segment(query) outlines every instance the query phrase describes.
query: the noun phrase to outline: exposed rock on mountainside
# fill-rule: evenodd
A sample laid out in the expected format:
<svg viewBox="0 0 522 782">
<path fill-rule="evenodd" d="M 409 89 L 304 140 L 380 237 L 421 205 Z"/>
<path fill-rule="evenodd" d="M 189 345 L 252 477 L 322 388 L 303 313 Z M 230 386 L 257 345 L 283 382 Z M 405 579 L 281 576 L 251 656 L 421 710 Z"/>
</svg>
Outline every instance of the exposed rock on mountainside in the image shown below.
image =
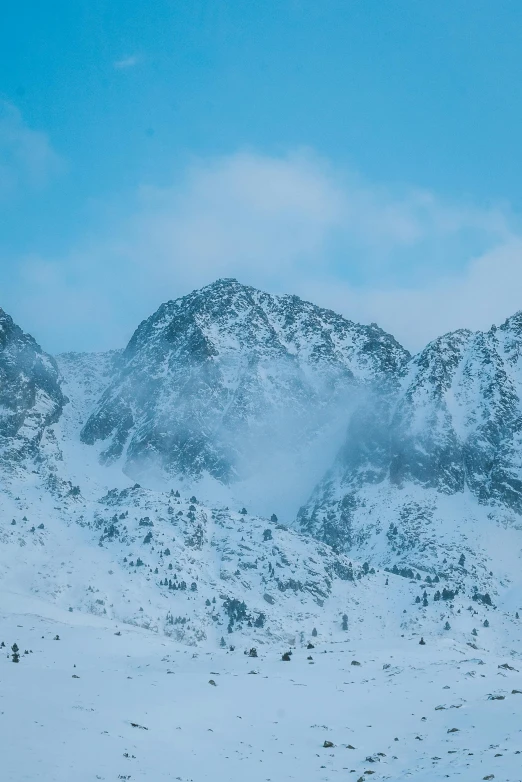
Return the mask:
<svg viewBox="0 0 522 782">
<path fill-rule="evenodd" d="M 392 482 L 402 485 L 408 479 L 449 494 L 467 488 L 483 503 L 500 503 L 522 513 L 522 358 L 522 313 L 509 318 L 500 328 L 493 327 L 488 333 L 456 332 L 436 340 L 412 361 L 408 378 L 392 423 L 393 452 L 390 473 Z"/>
<path fill-rule="evenodd" d="M 125 352 L 59 355 L 58 365 L 2 313 L 0 368 L 2 397 L 0 477 L 11 474 L 0 490 L 0 533 L 4 586 L 13 592 L 36 591 L 55 602 L 147 627 L 192 643 L 238 633 L 265 641 L 315 629 L 342 634 L 348 613 L 367 626 L 371 615 L 375 633 L 384 625 L 384 603 L 395 631 L 443 633 L 447 624 L 468 633 L 500 606 L 510 633 L 518 610 L 519 587 L 522 373 L 520 369 L 521 315 L 484 335 L 460 331 L 435 341 L 414 359 L 377 326 L 363 327 L 291 296 L 273 297 L 227 279 L 163 306 L 138 328 Z M 246 497 L 244 475 L 252 474 L 271 507 L 276 481 L 291 496 L 290 471 L 302 473 L 307 493 L 313 485 L 303 467 L 307 461 L 321 467 L 339 450 L 335 463 L 299 515 L 298 524 L 305 537 L 256 509 Z M 189 486 L 205 475 L 215 480 L 200 493 Z M 156 487 L 147 468 L 160 465 L 164 479 Z M 236 495 L 211 494 L 228 483 L 237 487 Z M 273 482 L 266 480 L 266 465 L 272 467 Z M 140 487 L 128 473 L 140 473 Z"/>
<path fill-rule="evenodd" d="M 56 361 L 60 374 L 63 389 L 69 400 L 66 419 L 60 422 L 66 424 L 62 437 L 77 438 L 78 432 L 85 423 L 98 401 L 118 370 L 122 350 L 113 350 L 102 353 L 78 353 L 72 352 L 56 355 Z"/>
<path fill-rule="evenodd" d="M 439 542 L 441 546 L 450 539 L 455 528 L 461 530 L 473 520 L 488 514 L 517 524 L 516 516 L 522 512 L 522 317 L 520 313 L 486 333 L 461 330 L 437 339 L 411 360 L 396 399 L 385 398 L 365 412 L 361 411 L 351 421 L 347 440 L 335 463 L 298 516 L 301 528 L 345 550 L 356 549 L 363 537 L 366 541 L 378 518 L 383 526 L 416 517 L 423 519 L 416 541 L 432 536 L 434 520 L 440 520 Z M 448 526 L 451 507 L 442 501 L 444 495 L 463 497 L 453 504 L 457 516 Z M 380 545 L 380 561 L 389 560 L 390 548 Z M 463 507 L 462 502 L 466 505 L 466 518 L 457 518 Z M 471 526 L 467 532 L 473 537 Z"/>
<path fill-rule="evenodd" d="M 31 336 L 23 332 L 4 311 L 0 308 L 0 459 L 5 470 L 14 468 L 23 458 L 37 455 L 37 449 L 45 428 L 58 420 L 67 400 L 61 390 L 57 365 L 53 358 L 46 354 Z"/>
<path fill-rule="evenodd" d="M 360 326 L 294 296 L 271 296 L 227 278 L 165 305 L 139 326 L 122 356 L 121 368 L 82 430 L 82 441 L 89 444 L 104 440 L 103 461 L 110 462 L 124 456 L 126 472 L 137 476 L 148 468 L 159 466 L 168 473 L 200 477 L 206 473 L 224 484 L 247 477 L 274 458 L 292 460 L 310 457 L 311 448 L 318 452 L 326 441 L 338 443 L 339 433 L 345 429 L 360 392 L 381 384 L 395 384 L 410 355 L 390 336 L 375 326 Z"/>
</svg>

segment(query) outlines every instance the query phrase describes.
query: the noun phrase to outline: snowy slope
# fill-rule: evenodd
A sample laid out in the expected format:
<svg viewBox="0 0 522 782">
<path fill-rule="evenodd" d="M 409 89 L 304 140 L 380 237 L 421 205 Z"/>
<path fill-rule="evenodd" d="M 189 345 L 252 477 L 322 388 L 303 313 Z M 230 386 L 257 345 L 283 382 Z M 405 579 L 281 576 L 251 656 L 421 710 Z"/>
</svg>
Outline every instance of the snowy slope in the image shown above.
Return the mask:
<svg viewBox="0 0 522 782">
<path fill-rule="evenodd" d="M 38 455 L 38 446 L 46 428 L 59 419 L 66 400 L 60 386 L 57 366 L 53 358 L 45 353 L 31 336 L 23 332 L 4 311 L 0 308 L 0 463 L 5 475 L 16 470 Z"/>
<path fill-rule="evenodd" d="M 456 561 L 464 551 L 482 571 L 515 575 L 519 571 L 522 469 L 520 443 L 522 428 L 522 315 L 518 314 L 486 333 L 456 332 L 437 339 L 411 360 L 395 397 L 386 396 L 363 410 L 359 410 L 350 423 L 348 437 L 335 462 L 299 514 L 298 527 L 357 557 L 366 556 L 376 565 L 417 565 L 434 574 L 445 556 Z"/>
<path fill-rule="evenodd" d="M 281 648 L 260 649 L 256 660 L 244 655 L 242 650 L 186 650 L 170 639 L 87 615 L 62 613 L 34 600 L 16 604 L 15 613 L 0 611 L 0 622 L 7 651 L 16 642 L 23 654 L 17 666 L 5 654 L 0 657 L 0 716 L 3 740 L 2 777 L 6 782 L 120 780 L 203 782 L 217 780 L 265 782 L 269 780 L 329 781 L 336 779 L 367 780 L 372 772 L 376 780 L 436 782 L 449 778 L 470 782 L 487 779 L 517 782 L 521 777 L 522 737 L 520 726 L 522 663 L 519 650 L 507 655 L 472 650 L 450 638 L 421 645 L 405 637 L 391 642 L 369 632 L 363 640 L 319 641 L 313 650 L 295 647 L 289 663 L 281 661 Z"/>
<path fill-rule="evenodd" d="M 82 430 L 82 441 L 91 445 L 103 440 L 102 459 L 108 463 L 120 458 L 127 474 L 149 483 L 160 470 L 168 477 L 186 476 L 190 483 L 210 477 L 211 485 L 243 483 L 242 492 L 260 507 L 267 493 L 274 492 L 274 502 L 291 493 L 303 502 L 313 484 L 332 461 L 352 412 L 362 394 L 375 384 L 395 382 L 408 358 L 407 352 L 376 326 L 361 326 L 292 296 L 274 297 L 230 280 L 222 280 L 182 298 L 165 304 L 138 328 L 123 354 L 120 369 Z"/>
<path fill-rule="evenodd" d="M 51 359 L 2 312 L 0 335 L 0 628 L 0 712 L 4 742 L 2 780 L 151 780 L 331 780 L 344 774 L 359 782 L 372 776 L 390 780 L 489 779 L 520 780 L 522 740 L 518 723 L 522 685 L 522 522 L 519 503 L 522 315 L 485 334 L 458 332 L 435 341 L 413 359 L 379 328 L 359 326 L 293 297 L 272 297 L 227 279 L 165 306 L 139 327 L 126 351 L 95 355 L 68 354 Z M 304 491 L 307 495 L 330 461 L 334 463 L 294 522 L 290 511 Z M 12 644 L 20 646 L 20 662 L 13 663 Z"/>
</svg>

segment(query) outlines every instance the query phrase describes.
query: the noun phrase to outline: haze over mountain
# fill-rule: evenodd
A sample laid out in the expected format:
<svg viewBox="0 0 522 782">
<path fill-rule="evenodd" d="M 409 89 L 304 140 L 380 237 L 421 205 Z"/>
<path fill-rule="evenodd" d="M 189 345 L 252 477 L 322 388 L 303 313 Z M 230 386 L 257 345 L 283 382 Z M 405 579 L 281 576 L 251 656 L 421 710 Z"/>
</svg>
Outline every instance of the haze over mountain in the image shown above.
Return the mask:
<svg viewBox="0 0 522 782">
<path fill-rule="evenodd" d="M 252 502 L 267 514 L 275 508 L 293 514 L 307 497 L 311 487 L 333 460 L 353 410 L 361 396 L 379 387 L 393 386 L 410 356 L 394 339 L 375 326 L 361 326 L 293 296 L 274 297 L 227 278 L 163 306 L 139 326 L 122 355 L 118 369 L 81 431 L 82 442 L 92 445 L 103 441 L 101 460 L 108 464 L 120 459 L 124 470 L 132 476 L 173 477 L 224 485 L 244 484 L 235 490 L 240 502 Z"/>
<path fill-rule="evenodd" d="M 84 499 L 132 486 L 136 480 L 162 498 L 177 489 L 197 495 L 206 506 L 243 508 L 268 518 L 273 512 L 289 526 L 373 566 L 438 572 L 456 545 L 467 552 L 483 585 L 490 584 L 497 547 L 490 542 L 499 523 L 512 533 L 520 526 L 522 464 L 519 447 L 522 417 L 521 315 L 484 334 L 461 331 L 439 338 L 413 357 L 375 324 L 364 327 L 294 296 L 275 297 L 226 278 L 163 306 L 138 327 L 124 351 L 105 354 L 68 354 L 52 359 L 3 313 L 0 370 L 3 381 L 2 462 L 6 477 L 38 476 L 45 491 Z M 513 564 L 501 564 L 506 579 Z"/>
<path fill-rule="evenodd" d="M 411 654 L 407 643 L 430 642 L 433 667 L 448 654 L 469 654 L 469 646 L 491 661 L 520 657 L 521 534 L 522 315 L 516 315 L 486 333 L 459 331 L 439 338 L 413 357 L 377 325 L 363 326 L 293 296 L 274 297 L 227 278 L 165 305 L 139 326 L 125 349 L 108 353 L 48 355 L 0 310 L 0 583 L 8 614 L 24 628 L 24 611 L 60 625 L 57 638 L 95 620 L 100 632 L 125 633 L 131 647 L 144 631 L 165 643 L 202 647 L 209 655 L 234 654 L 237 645 L 267 655 L 281 643 L 302 656 L 317 645 L 333 654 L 345 643 L 385 655 L 400 642 L 400 656 Z M 433 762 L 406 742 L 421 777 Z M 427 693 L 434 674 L 423 668 L 419 687 Z M 342 656 L 335 662 L 337 686 L 343 671 Z M 464 686 L 457 677 L 454 682 L 465 703 Z"/>
</svg>

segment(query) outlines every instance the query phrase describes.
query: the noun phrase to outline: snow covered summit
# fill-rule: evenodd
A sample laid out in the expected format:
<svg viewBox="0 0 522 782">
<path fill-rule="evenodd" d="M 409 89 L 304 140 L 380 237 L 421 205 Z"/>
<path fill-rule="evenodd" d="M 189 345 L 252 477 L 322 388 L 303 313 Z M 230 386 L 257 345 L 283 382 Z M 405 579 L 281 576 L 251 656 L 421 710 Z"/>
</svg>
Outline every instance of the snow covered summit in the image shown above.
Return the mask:
<svg viewBox="0 0 522 782">
<path fill-rule="evenodd" d="M 410 355 L 390 336 L 376 326 L 362 326 L 293 296 L 272 296 L 227 278 L 162 306 L 136 330 L 124 353 L 118 370 L 81 431 L 82 442 L 90 444 L 103 440 L 102 461 L 110 463 L 120 459 L 125 472 L 137 478 L 159 469 L 168 476 L 208 477 L 222 485 L 251 480 L 271 484 L 286 471 L 289 489 L 296 467 L 310 482 L 301 491 L 301 502 L 333 459 L 359 396 L 373 386 L 397 381 Z"/>
</svg>

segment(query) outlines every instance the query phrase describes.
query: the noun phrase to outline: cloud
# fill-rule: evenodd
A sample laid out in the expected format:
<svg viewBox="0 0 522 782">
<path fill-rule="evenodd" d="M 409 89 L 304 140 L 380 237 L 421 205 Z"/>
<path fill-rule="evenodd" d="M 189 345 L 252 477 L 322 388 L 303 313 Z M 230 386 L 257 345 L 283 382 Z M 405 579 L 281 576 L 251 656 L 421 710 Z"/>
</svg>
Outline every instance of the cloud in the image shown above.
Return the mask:
<svg viewBox="0 0 522 782">
<path fill-rule="evenodd" d="M 129 69 L 134 67 L 140 63 L 142 58 L 138 55 L 130 55 L 118 60 L 113 63 L 114 68 L 118 70 L 124 70 Z"/>
<path fill-rule="evenodd" d="M 460 273 L 443 275 L 428 284 L 411 287 L 396 286 L 380 287 L 377 282 L 374 286 L 356 287 L 340 280 L 317 280 L 312 284 L 305 280 L 298 287 L 298 292 L 307 298 L 312 294 L 315 302 L 343 313 L 348 317 L 361 323 L 376 322 L 412 351 L 421 350 L 431 339 L 457 329 L 486 330 L 493 324 L 500 324 L 509 316 L 522 309 L 522 237 L 515 237 L 471 260 Z"/>
<path fill-rule="evenodd" d="M 54 259 L 20 259 L 16 299 L 18 313 L 50 349 L 104 348 L 122 345 L 139 322 L 162 303 L 222 276 L 234 276 L 244 282 L 275 292 L 293 292 L 362 322 L 377 322 L 413 350 L 441 333 L 458 327 L 485 328 L 518 310 L 522 304 L 522 232 L 519 218 L 505 206 L 484 207 L 468 203 L 452 203 L 422 189 L 385 187 L 349 173 L 336 171 L 329 162 L 303 150 L 279 157 L 243 152 L 211 160 L 194 161 L 172 186 L 163 188 L 144 186 L 125 203 L 125 216 L 110 222 L 98 236 L 79 243 L 66 257 Z"/>
<path fill-rule="evenodd" d="M 0 197 L 13 194 L 20 186 L 27 186 L 37 188 L 44 186 L 50 177 L 60 171 L 63 166 L 63 161 L 52 147 L 46 134 L 29 128 L 17 107 L 6 101 L 0 100 Z"/>
</svg>

